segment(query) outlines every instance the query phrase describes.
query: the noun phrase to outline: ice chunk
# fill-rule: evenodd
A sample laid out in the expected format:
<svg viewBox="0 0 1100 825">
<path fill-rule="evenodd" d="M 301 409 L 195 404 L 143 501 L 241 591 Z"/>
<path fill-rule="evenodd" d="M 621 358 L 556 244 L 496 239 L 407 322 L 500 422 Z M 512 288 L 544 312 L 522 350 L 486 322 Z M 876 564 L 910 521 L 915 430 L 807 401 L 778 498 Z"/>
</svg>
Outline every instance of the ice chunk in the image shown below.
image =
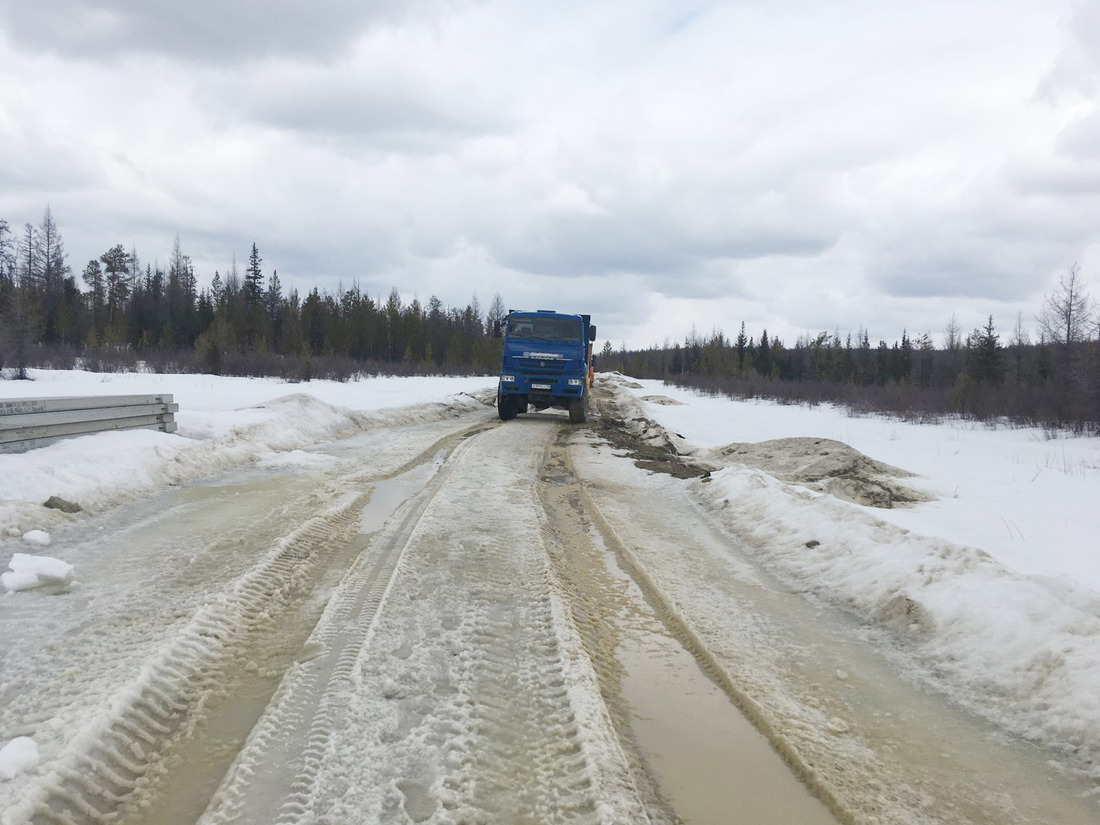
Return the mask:
<svg viewBox="0 0 1100 825">
<path fill-rule="evenodd" d="M 0 575 L 0 583 L 8 590 L 14 592 L 36 588 L 42 584 L 37 575 L 30 573 L 22 573 L 11 571 L 7 571 Z"/>
<path fill-rule="evenodd" d="M 14 576 L 4 573 L 2 582 L 10 590 L 21 590 L 44 584 L 68 584 L 73 580 L 74 566 L 57 558 L 15 553 L 8 565 Z M 37 582 L 31 583 L 32 576 Z"/>
<path fill-rule="evenodd" d="M 19 774 L 36 766 L 39 760 L 38 748 L 34 740 L 28 737 L 16 737 L 6 744 L 0 751 L 0 780 L 10 780 Z"/>
<path fill-rule="evenodd" d="M 25 542 L 40 546 L 49 546 L 51 542 L 50 534 L 44 531 L 35 529 L 24 533 L 22 537 Z"/>
</svg>

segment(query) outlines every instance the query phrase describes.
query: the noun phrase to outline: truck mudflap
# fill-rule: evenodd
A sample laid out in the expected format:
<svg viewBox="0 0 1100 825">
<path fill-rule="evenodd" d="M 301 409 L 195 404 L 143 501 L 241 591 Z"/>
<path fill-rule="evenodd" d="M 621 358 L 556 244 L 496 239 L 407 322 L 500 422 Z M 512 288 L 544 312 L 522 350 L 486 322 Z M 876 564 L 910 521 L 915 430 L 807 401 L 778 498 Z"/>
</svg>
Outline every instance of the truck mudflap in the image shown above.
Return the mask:
<svg viewBox="0 0 1100 825">
<path fill-rule="evenodd" d="M 586 393 L 579 398 L 571 399 L 568 406 L 569 418 L 571 424 L 581 424 L 586 423 L 587 417 L 588 395 Z"/>
</svg>

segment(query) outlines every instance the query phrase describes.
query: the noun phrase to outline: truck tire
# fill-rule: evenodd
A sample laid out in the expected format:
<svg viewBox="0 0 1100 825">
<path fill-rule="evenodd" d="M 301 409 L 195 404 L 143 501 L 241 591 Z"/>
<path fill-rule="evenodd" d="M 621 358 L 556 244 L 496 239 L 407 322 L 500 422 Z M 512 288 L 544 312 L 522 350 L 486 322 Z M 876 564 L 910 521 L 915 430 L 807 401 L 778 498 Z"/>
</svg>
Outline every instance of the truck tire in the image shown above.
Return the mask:
<svg viewBox="0 0 1100 825">
<path fill-rule="evenodd" d="M 498 411 L 498 416 L 501 421 L 507 421 L 515 419 L 518 414 L 518 408 L 516 396 L 506 395 L 498 393 L 497 407 Z"/>
<path fill-rule="evenodd" d="M 586 394 L 580 398 L 571 399 L 568 407 L 570 423 L 575 424 L 581 424 L 586 422 L 587 418 L 587 396 Z"/>
</svg>

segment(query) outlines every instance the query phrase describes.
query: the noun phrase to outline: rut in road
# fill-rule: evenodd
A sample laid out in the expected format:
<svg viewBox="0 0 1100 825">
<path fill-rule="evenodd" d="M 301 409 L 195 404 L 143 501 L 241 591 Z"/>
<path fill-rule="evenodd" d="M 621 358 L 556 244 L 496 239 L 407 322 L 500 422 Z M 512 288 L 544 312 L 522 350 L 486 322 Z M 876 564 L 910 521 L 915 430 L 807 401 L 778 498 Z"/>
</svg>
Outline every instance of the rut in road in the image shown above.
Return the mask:
<svg viewBox="0 0 1100 825">
<path fill-rule="evenodd" d="M 118 579 L 117 602 L 124 610 L 82 612 L 80 601 L 59 602 L 58 621 L 45 627 L 62 629 L 65 645 L 59 648 L 50 680 L 33 689 L 34 668 L 11 674 L 29 685 L 2 709 L 6 730 L 33 722 L 37 695 L 74 730 L 58 754 L 43 755 L 51 768 L 2 813 L 4 823 L 192 822 L 200 814 L 241 740 L 223 728 L 210 737 L 212 707 L 231 708 L 238 726 L 256 717 L 322 611 L 326 585 L 357 552 L 355 533 L 373 481 L 362 468 L 375 467 L 388 474 L 417 466 L 485 425 L 459 421 L 398 432 L 396 461 L 368 460 L 322 472 L 306 472 L 284 479 L 265 473 L 245 474 L 246 480 L 187 488 L 154 499 L 149 505 L 98 526 L 91 549 L 101 581 Z M 82 691 L 86 671 L 97 686 L 109 677 L 117 687 L 107 702 L 90 704 L 97 694 Z M 164 565 L 153 569 L 141 561 L 151 544 Z M 187 784 L 165 800 L 164 788 Z M 203 758 L 198 766 L 185 763 L 196 752 Z M 186 778 L 174 776 L 183 764 Z"/>
<path fill-rule="evenodd" d="M 679 821 L 655 781 L 652 769 L 632 730 L 633 709 L 623 695 L 622 685 L 625 674 L 618 657 L 618 650 L 625 640 L 623 626 L 639 620 L 633 615 L 636 608 L 625 592 L 627 585 L 610 577 L 606 563 L 607 550 L 589 513 L 582 486 L 569 461 L 568 447 L 576 430 L 561 428 L 544 454 L 539 479 L 538 492 L 545 516 L 543 532 L 556 587 L 566 598 L 580 639 L 593 665 L 602 698 L 613 724 L 640 795 L 652 823 L 674 823 Z"/>
<path fill-rule="evenodd" d="M 24 822 L 75 825 L 112 821 L 117 811 L 145 781 L 147 773 L 174 737 L 183 732 L 202 698 L 217 686 L 221 672 L 230 667 L 239 652 L 238 642 L 268 622 L 272 613 L 287 605 L 303 582 L 311 576 L 324 547 L 335 540 L 353 523 L 365 500 L 363 493 L 351 491 L 278 542 L 265 559 L 240 578 L 223 598 L 202 608 L 142 669 L 141 674 L 122 691 L 96 727 L 83 733 L 84 746 L 78 745 L 18 807 L 25 812 Z M 11 821 L 20 821 L 16 810 Z"/>
<path fill-rule="evenodd" d="M 598 681 L 549 566 L 543 511 L 536 494 L 536 474 L 546 445 L 560 426 L 560 419 L 532 417 L 476 435 L 460 445 L 423 492 L 409 501 L 371 542 L 339 589 L 309 644 L 318 654 L 292 671 L 203 819 L 203 823 L 256 822 L 471 822 L 552 823 L 648 822 L 647 807 L 601 697 Z"/>
</svg>

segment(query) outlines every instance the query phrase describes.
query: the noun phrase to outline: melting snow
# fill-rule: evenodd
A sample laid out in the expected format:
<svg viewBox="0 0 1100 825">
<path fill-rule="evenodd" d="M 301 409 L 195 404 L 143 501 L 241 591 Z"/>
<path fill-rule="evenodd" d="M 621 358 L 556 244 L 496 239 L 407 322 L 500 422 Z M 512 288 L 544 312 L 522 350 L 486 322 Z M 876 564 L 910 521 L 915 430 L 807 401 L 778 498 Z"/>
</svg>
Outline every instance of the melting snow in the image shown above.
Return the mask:
<svg viewBox="0 0 1100 825">
<path fill-rule="evenodd" d="M 831 406 L 805 407 L 704 397 L 653 381 L 643 381 L 634 393 L 640 413 L 685 436 L 690 451 L 723 467 L 695 485 L 696 496 L 751 545 L 758 558 L 783 579 L 860 615 L 866 621 L 894 629 L 937 686 L 974 711 L 1032 739 L 1074 754 L 1100 777 L 1100 613 L 1100 556 L 1095 549 L 1100 523 L 1100 439 L 1054 438 L 1037 429 L 981 427 L 969 423 L 917 424 L 881 417 L 853 417 Z M 804 473 L 806 437 L 833 439 L 873 459 L 918 475 L 895 480 L 920 494 L 896 507 L 871 506 Z M 658 389 L 681 405 L 646 402 Z"/>
</svg>

